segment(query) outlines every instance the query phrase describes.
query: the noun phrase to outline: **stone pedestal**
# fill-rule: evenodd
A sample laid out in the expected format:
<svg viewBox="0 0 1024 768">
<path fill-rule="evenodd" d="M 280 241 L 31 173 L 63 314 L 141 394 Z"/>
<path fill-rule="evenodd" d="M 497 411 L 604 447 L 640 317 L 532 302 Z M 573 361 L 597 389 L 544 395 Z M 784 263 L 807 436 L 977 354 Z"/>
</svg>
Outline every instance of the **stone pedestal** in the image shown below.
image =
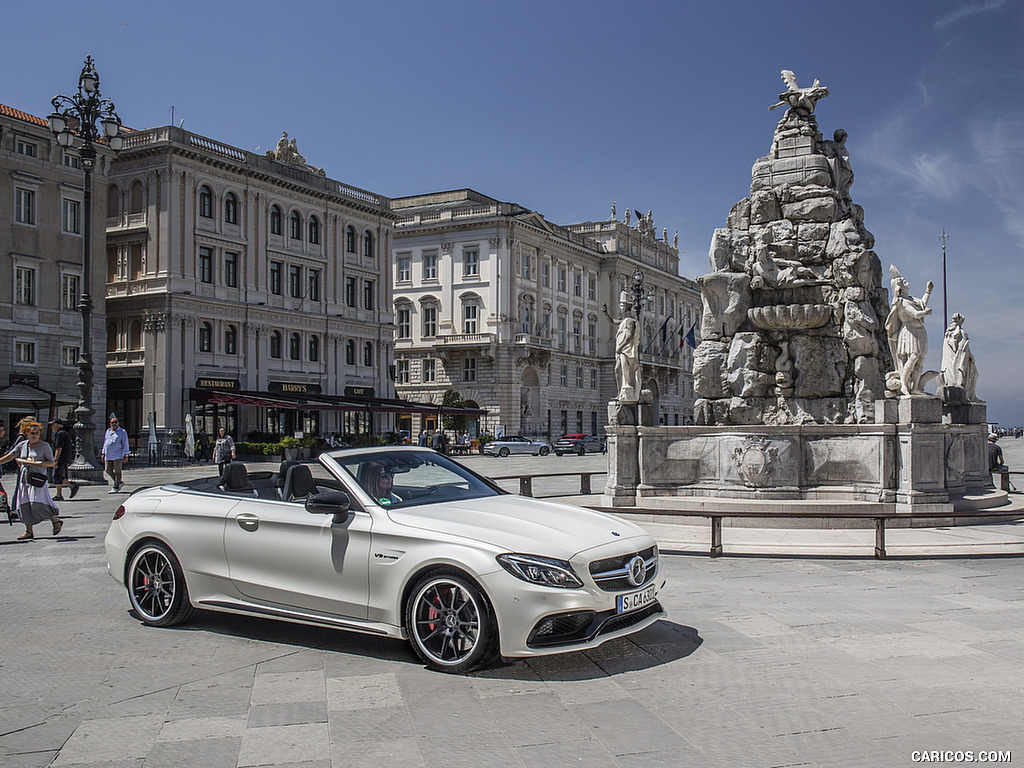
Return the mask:
<svg viewBox="0 0 1024 768">
<path fill-rule="evenodd" d="M 942 401 L 937 397 L 929 395 L 913 395 L 898 398 L 898 424 L 939 424 L 942 420 Z"/>
<path fill-rule="evenodd" d="M 620 426 L 607 427 L 607 440 L 608 474 L 602 501 L 603 506 L 635 506 L 637 502 L 637 486 L 640 481 L 638 429 L 634 426 Z"/>
</svg>

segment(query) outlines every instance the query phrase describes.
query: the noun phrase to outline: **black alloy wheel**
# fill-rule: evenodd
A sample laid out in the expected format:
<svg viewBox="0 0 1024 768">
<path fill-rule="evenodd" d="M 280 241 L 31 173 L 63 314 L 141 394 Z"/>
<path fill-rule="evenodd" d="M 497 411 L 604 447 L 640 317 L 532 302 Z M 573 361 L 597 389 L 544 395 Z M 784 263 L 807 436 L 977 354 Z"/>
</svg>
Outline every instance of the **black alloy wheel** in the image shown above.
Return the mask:
<svg viewBox="0 0 1024 768">
<path fill-rule="evenodd" d="M 477 585 L 458 571 L 429 573 L 417 583 L 406 606 L 406 624 L 414 651 L 427 666 L 438 671 L 452 673 L 464 673 L 485 665 L 492 661 L 498 650 L 498 634 L 496 618 L 486 597 Z"/>
<path fill-rule="evenodd" d="M 189 602 L 188 592 L 181 566 L 171 550 L 162 544 L 153 542 L 145 545 L 134 553 L 127 570 L 126 581 L 129 598 L 134 612 L 146 625 L 165 627 L 181 623 L 192 617 L 196 610 Z"/>
</svg>

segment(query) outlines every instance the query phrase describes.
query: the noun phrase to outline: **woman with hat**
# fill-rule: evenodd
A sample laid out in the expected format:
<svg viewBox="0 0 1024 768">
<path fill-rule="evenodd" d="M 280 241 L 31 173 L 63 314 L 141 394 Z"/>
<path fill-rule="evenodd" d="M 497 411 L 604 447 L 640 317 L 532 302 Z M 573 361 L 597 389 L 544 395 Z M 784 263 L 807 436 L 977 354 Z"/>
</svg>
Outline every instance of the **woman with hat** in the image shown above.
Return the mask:
<svg viewBox="0 0 1024 768">
<path fill-rule="evenodd" d="M 54 537 L 60 532 L 64 522 L 59 518 L 59 510 L 50 496 L 46 469 L 56 466 L 51 448 L 42 438 L 42 424 L 34 420 L 19 422 L 19 430 L 26 439 L 6 455 L 0 458 L 0 464 L 14 457 L 20 468 L 18 477 L 17 500 L 17 512 L 27 531 L 17 539 L 26 540 L 34 538 L 33 529 L 34 525 L 47 519 L 51 520 Z"/>
</svg>

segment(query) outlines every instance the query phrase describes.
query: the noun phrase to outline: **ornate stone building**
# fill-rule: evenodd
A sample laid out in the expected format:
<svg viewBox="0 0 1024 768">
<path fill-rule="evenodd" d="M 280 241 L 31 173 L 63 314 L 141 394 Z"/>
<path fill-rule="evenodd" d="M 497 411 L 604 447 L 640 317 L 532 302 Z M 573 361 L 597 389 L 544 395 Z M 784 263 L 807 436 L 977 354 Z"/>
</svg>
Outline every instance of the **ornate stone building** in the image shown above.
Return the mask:
<svg viewBox="0 0 1024 768">
<path fill-rule="evenodd" d="M 387 267 L 394 221 L 386 198 L 327 178 L 321 170 L 308 165 L 285 135 L 274 152 L 258 155 L 170 126 L 134 133 L 111 170 L 106 210 L 106 302 L 106 352 L 109 409 L 123 413 L 130 431 L 137 434 L 151 412 L 160 431 L 182 430 L 186 413 L 194 414 L 197 429 L 225 426 L 239 439 L 251 431 L 317 433 L 387 431 L 393 418 L 369 407 L 376 399 L 394 395 L 389 369 L 392 340 L 392 292 Z"/>
<path fill-rule="evenodd" d="M 603 433 L 609 400 L 615 395 L 613 360 L 614 329 L 603 307 L 616 314 L 621 292 L 629 287 L 633 273 L 639 268 L 650 295 L 641 354 L 644 385 L 653 391 L 659 422 L 666 424 L 693 423 L 692 347 L 680 341 L 699 318 L 700 297 L 695 283 L 678 276 L 678 249 L 656 236 L 652 218 L 644 215 L 635 226 L 613 219 L 564 227 L 552 224 L 536 212 L 467 189 L 392 199 L 396 220 L 393 251 L 396 391 L 404 398 L 439 403 L 445 389 L 455 389 L 464 399 L 489 411 L 484 424 L 471 424 L 471 430 L 556 437 L 568 432 Z M 421 419 L 406 417 L 401 426 L 414 433 L 437 424 L 428 414 Z"/>
<path fill-rule="evenodd" d="M 0 187 L 0 418 L 10 431 L 19 417 L 35 413 L 48 418 L 57 407 L 62 418 L 77 400 L 78 362 L 83 320 L 77 306 L 83 282 L 84 193 L 83 174 L 76 152 L 59 147 L 45 119 L 0 104 L 0 164 L 4 180 Z M 102 337 L 105 321 L 102 297 L 104 284 L 102 258 L 105 239 L 103 227 L 105 180 L 111 158 L 101 146 L 93 175 L 92 270 L 89 289 L 97 304 L 90 318 L 94 337 Z M 100 413 L 105 395 L 102 360 L 94 343 L 93 354 L 97 362 L 92 404 Z"/>
</svg>

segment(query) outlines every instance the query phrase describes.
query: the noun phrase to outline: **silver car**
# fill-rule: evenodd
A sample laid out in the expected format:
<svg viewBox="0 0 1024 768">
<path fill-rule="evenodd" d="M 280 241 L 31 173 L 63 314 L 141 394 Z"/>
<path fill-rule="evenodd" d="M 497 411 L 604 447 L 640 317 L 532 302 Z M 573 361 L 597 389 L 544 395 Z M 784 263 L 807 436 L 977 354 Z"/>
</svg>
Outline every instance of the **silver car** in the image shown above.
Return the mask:
<svg viewBox="0 0 1024 768">
<path fill-rule="evenodd" d="M 541 440 L 537 440 L 521 436 L 506 436 L 486 444 L 483 449 L 483 453 L 488 455 L 504 457 L 514 454 L 526 454 L 544 456 L 548 455 L 552 449 L 551 443 Z"/>
<path fill-rule="evenodd" d="M 591 648 L 647 627 L 665 615 L 657 596 L 664 583 L 655 539 L 634 524 L 596 511 L 509 494 L 446 456 L 416 446 L 331 451 L 320 456 L 315 477 L 309 465 L 284 461 L 280 471 L 249 474 L 242 463 L 229 463 L 221 476 L 145 489 L 132 494 L 117 511 L 104 541 L 110 574 L 126 588 L 133 614 L 145 624 L 164 627 L 185 622 L 199 609 L 230 612 L 410 640 L 414 651 L 429 668 L 462 673 L 488 664 L 498 657 L 525 657 Z"/>
</svg>

